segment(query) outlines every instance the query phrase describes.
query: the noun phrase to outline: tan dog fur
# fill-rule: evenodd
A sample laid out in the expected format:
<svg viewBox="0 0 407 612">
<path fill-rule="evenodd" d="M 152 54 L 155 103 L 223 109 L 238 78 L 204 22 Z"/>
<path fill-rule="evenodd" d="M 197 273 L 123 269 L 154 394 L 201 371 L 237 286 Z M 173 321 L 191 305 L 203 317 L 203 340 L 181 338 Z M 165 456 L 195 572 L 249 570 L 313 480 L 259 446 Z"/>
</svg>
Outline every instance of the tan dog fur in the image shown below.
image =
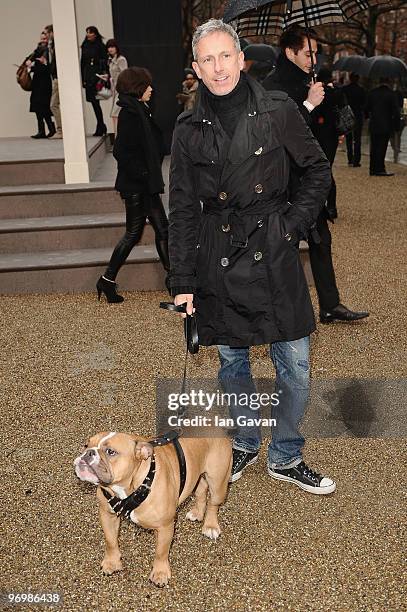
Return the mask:
<svg viewBox="0 0 407 612">
<path fill-rule="evenodd" d="M 186 458 L 187 474 L 185 486 L 180 498 L 178 499 L 180 480 L 178 459 L 173 444 L 153 448 L 146 439 L 124 433 L 102 432 L 90 438 L 83 453 L 74 462 L 76 474 L 81 479 L 97 485 L 102 485 L 114 495 L 124 498 L 134 491 L 143 481 L 149 471 L 153 450 L 155 455 L 156 471 L 150 493 L 137 509 L 131 513 L 131 520 L 142 527 L 156 531 L 156 552 L 150 579 L 156 586 L 165 586 L 171 576 L 168 554 L 173 537 L 176 507 L 189 497 L 198 483 L 195 493 L 195 503 L 185 517 L 192 521 L 203 521 L 202 533 L 210 539 L 217 539 L 221 532 L 218 520 L 218 507 L 225 501 L 232 462 L 231 442 L 225 438 L 179 438 Z M 100 519 L 105 539 L 105 555 L 101 565 L 104 575 L 123 570 L 118 542 L 120 519 L 110 507 L 99 486 L 97 490 Z"/>
</svg>

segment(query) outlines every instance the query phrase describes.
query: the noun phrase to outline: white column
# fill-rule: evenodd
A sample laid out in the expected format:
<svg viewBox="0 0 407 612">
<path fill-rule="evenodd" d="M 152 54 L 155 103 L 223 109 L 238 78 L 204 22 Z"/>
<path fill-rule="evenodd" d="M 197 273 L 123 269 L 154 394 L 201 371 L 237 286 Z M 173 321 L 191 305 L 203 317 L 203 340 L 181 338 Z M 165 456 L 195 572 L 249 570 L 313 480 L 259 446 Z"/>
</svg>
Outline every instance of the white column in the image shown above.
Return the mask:
<svg viewBox="0 0 407 612">
<path fill-rule="evenodd" d="M 82 90 L 77 37 L 75 7 L 74 0 L 51 0 L 51 4 L 57 63 L 59 91 L 63 132 L 63 140 L 65 163 L 65 183 L 86 183 L 90 182 L 82 97 Z"/>
</svg>

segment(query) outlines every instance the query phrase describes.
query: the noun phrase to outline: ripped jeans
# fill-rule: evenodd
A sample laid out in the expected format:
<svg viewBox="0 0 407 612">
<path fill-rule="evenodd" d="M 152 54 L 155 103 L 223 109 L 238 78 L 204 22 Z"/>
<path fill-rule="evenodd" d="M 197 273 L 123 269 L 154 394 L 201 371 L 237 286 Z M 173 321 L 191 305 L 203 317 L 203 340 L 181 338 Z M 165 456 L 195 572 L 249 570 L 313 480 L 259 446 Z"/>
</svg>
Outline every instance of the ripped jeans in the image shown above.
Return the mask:
<svg viewBox="0 0 407 612">
<path fill-rule="evenodd" d="M 309 336 L 293 341 L 275 342 L 270 345 L 270 356 L 276 370 L 275 392 L 278 393 L 279 403 L 276 407 L 271 406 L 271 418 L 276 419 L 276 423 L 271 432 L 272 437 L 268 450 L 268 464 L 278 467 L 298 464 L 302 458 L 302 451 L 305 441 L 298 428 L 305 412 L 309 396 L 310 367 L 309 362 Z M 224 345 L 218 345 L 220 361 L 219 379 L 224 393 L 249 394 L 257 394 L 251 374 L 249 356 L 249 348 L 234 348 Z M 261 430 L 258 426 L 237 427 L 232 448 L 254 452 L 259 449 L 261 442 Z M 253 418 L 260 417 L 259 411 L 248 407 L 231 403 L 229 407 L 231 416 L 235 419 L 239 416 Z"/>
</svg>

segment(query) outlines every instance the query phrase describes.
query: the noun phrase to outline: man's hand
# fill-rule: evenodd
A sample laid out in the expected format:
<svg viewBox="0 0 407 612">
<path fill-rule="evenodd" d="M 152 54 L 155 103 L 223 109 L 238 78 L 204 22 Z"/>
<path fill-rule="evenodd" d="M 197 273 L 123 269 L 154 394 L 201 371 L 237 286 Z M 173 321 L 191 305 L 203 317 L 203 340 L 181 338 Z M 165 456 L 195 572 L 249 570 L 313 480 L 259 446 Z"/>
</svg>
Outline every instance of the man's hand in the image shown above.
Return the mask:
<svg viewBox="0 0 407 612">
<path fill-rule="evenodd" d="M 316 82 L 310 85 L 309 92 L 307 97 L 307 101 L 315 107 L 321 104 L 324 98 L 325 94 L 322 82 Z"/>
<path fill-rule="evenodd" d="M 195 310 L 193 307 L 193 294 L 180 294 L 176 296 L 175 295 L 174 303 L 176 306 L 186 303 L 186 308 L 187 314 L 192 315 Z M 181 315 L 183 319 L 184 318 L 186 317 L 186 314 L 182 313 Z"/>
</svg>

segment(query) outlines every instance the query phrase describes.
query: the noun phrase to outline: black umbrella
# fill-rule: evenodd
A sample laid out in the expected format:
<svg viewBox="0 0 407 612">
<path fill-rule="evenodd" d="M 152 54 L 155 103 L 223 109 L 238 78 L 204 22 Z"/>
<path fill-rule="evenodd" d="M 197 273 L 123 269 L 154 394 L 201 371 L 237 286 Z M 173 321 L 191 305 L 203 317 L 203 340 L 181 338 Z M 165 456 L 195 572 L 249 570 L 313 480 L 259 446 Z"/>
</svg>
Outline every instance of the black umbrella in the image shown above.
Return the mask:
<svg viewBox="0 0 407 612">
<path fill-rule="evenodd" d="M 367 58 L 366 58 L 361 70 L 360 74 L 369 78 L 381 78 L 379 77 L 397 78 L 401 79 L 407 77 L 407 64 L 397 57 L 386 55 L 379 55 Z"/>
<path fill-rule="evenodd" d="M 360 70 L 362 69 L 367 58 L 362 56 L 356 55 L 352 55 L 346 56 L 340 58 L 335 62 L 333 66 L 333 70 L 336 70 L 350 72 L 354 72 L 358 74 L 361 74 Z"/>
<path fill-rule="evenodd" d="M 250 44 L 243 49 L 245 60 L 250 60 L 262 62 L 275 62 L 277 58 L 279 53 L 279 49 L 270 45 L 264 44 Z"/>
<path fill-rule="evenodd" d="M 240 36 L 265 36 L 279 38 L 282 31 L 291 25 L 302 25 L 308 28 L 320 25 L 345 22 L 356 14 L 374 5 L 381 4 L 388 4 L 388 0 L 228 0 L 224 13 L 223 20 L 233 25 Z M 312 60 L 311 43 L 308 37 L 309 48 Z M 311 69 L 314 73 L 314 65 Z"/>
</svg>

